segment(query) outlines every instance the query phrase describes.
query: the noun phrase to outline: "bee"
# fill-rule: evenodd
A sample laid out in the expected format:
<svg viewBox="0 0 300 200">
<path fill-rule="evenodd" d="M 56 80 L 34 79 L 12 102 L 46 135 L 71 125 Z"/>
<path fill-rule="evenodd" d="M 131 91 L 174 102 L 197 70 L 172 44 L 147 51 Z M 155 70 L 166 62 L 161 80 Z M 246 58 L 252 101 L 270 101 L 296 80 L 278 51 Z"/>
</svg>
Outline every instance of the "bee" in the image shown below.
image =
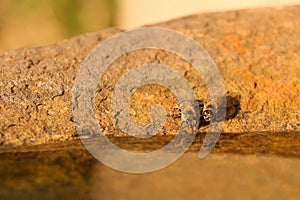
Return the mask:
<svg viewBox="0 0 300 200">
<path fill-rule="evenodd" d="M 194 128 L 199 126 L 199 120 L 196 119 L 199 118 L 196 108 L 194 108 L 191 104 L 187 104 L 181 103 L 182 110 L 181 111 L 182 122 L 185 122 L 188 126 L 190 128 L 194 131 Z"/>
<path fill-rule="evenodd" d="M 174 107 L 173 111 L 170 116 L 174 118 L 181 118 L 181 122 L 180 126 L 187 126 L 191 130 L 193 134 L 196 134 L 197 130 L 201 127 L 200 126 L 208 124 L 215 116 L 215 108 L 216 108 L 213 103 L 208 97 L 206 101 L 198 100 L 192 104 L 191 102 L 187 102 L 181 101 Z M 188 141 L 185 141 L 185 140 L 181 138 L 178 142 L 177 146 L 180 146 L 184 148 Z M 197 104 L 194 103 L 198 103 L 199 109 L 195 108 Z"/>
<path fill-rule="evenodd" d="M 201 100 L 197 100 L 197 102 L 199 106 L 199 114 L 195 113 L 198 112 L 192 106 L 188 105 L 183 105 L 183 101 L 178 103 L 180 104 L 173 108 L 173 112 L 168 115 L 172 117 L 175 118 L 182 118 L 182 122 L 184 122 L 188 124 L 188 126 L 193 127 L 196 125 L 197 121 L 198 121 L 197 127 L 199 128 L 200 125 L 204 125 L 210 122 L 215 117 L 215 113 L 216 107 L 210 99 L 208 97 L 206 101 Z M 184 113 L 183 115 L 181 114 Z"/>
<path fill-rule="evenodd" d="M 205 122 L 209 122 L 213 119 L 215 118 L 215 112 L 216 108 L 212 101 L 210 100 L 208 100 L 204 103 L 199 103 L 200 108 L 201 108 L 203 109 L 200 109 L 201 115 L 201 116 Z"/>
</svg>

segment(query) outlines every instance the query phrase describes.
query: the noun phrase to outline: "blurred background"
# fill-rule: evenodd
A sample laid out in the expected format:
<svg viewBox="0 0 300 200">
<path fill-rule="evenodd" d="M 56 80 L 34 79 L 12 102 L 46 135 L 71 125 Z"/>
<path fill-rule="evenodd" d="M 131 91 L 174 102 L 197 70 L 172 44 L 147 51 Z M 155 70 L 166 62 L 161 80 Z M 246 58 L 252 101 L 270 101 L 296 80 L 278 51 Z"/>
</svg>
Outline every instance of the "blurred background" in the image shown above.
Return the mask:
<svg viewBox="0 0 300 200">
<path fill-rule="evenodd" d="M 78 35 L 85 32 L 89 32 L 98 31 L 110 27 L 118 27 L 124 29 L 128 29 L 151 23 L 160 22 L 174 18 L 202 12 L 228 10 L 254 7 L 275 6 L 280 6 L 292 4 L 300 4 L 300 0 L 208 0 L 147 0 L 91 0 L 87 1 L 81 0 L 0 0 L 0 53 L 11 49 L 34 46 L 39 46 L 48 44 Z"/>
</svg>

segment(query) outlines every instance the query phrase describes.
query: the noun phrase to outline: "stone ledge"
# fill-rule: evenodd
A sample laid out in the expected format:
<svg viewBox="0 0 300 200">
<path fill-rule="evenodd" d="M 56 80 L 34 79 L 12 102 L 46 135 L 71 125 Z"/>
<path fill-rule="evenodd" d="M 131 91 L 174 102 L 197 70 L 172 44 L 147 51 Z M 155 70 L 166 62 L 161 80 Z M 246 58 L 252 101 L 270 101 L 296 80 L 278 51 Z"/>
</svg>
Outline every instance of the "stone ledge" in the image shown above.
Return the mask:
<svg viewBox="0 0 300 200">
<path fill-rule="evenodd" d="M 231 133 L 300 131 L 300 19 L 300 6 L 294 6 L 278 9 L 256 9 L 195 15 L 150 26 L 156 26 L 168 28 L 184 33 L 200 43 L 209 53 L 215 61 L 221 72 L 228 95 L 234 102 L 238 101 L 239 112 L 225 122 L 224 131 Z M 49 46 L 14 50 L 0 55 L 0 147 L 39 144 L 69 140 L 77 136 L 72 119 L 72 89 L 77 72 L 86 55 L 98 44 L 107 38 L 121 31 L 117 29 L 110 29 L 99 32 L 85 34 Z M 111 70 L 98 85 L 104 90 L 99 91 L 97 104 L 101 111 L 107 111 L 105 99 L 109 98 L 112 90 L 113 83 L 118 80 L 114 73 L 119 68 L 115 66 L 137 65 L 140 61 L 135 58 L 145 55 L 145 52 L 137 52 L 132 55 L 127 55 L 112 65 Z M 200 99 L 206 97 L 205 86 L 198 84 L 190 67 L 183 61 L 168 55 L 164 52 L 149 51 L 143 59 L 149 61 L 165 63 L 178 67 L 195 88 L 195 92 Z M 119 135 L 119 133 L 109 115 L 102 116 L 101 112 L 98 116 L 101 125 L 107 126 L 106 133 Z M 147 117 L 136 116 L 147 122 Z M 203 126 L 199 131 L 205 131 L 207 127 Z M 148 111 L 142 110 L 142 114 Z"/>
</svg>

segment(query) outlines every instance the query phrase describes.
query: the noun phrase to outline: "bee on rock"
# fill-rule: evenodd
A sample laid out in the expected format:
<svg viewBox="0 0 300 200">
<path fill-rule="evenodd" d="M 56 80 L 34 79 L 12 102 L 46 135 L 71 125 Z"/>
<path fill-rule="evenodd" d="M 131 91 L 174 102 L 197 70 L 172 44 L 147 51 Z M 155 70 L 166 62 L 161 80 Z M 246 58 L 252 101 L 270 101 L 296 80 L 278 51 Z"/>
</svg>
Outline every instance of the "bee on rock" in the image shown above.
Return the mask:
<svg viewBox="0 0 300 200">
<path fill-rule="evenodd" d="M 194 109 L 189 106 L 182 105 L 183 103 L 184 102 L 180 102 L 176 107 L 175 106 L 173 112 L 168 115 L 175 118 L 179 118 L 182 117 L 182 121 L 187 123 L 190 126 L 194 126 L 197 120 L 196 118 L 198 118 L 199 124 L 198 123 L 198 128 L 202 125 L 209 123 L 215 116 L 215 112 L 216 108 L 211 100 L 210 101 L 209 98 L 205 101 L 199 100 L 197 100 L 197 102 L 199 106 L 199 115 L 195 113 L 195 109 Z M 182 116 L 182 113 L 184 113 L 186 114 Z M 188 118 L 185 116 L 189 116 Z M 180 109 L 183 108 L 183 110 Z"/>
</svg>

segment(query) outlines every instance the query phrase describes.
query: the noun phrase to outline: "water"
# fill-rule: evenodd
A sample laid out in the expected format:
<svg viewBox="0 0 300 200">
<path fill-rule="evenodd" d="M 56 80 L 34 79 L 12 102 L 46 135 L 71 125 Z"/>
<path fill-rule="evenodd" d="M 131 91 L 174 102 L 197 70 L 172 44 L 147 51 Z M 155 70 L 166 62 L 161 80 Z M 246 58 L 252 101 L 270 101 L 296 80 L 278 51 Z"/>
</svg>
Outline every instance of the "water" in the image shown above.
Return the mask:
<svg viewBox="0 0 300 200">
<path fill-rule="evenodd" d="M 79 141 L 74 141 L 49 145 L 12 149 L 0 150 L 0 172 L 1 176 L 0 189 L 0 199 L 197 199 L 195 198 L 222 199 L 227 198 L 240 199 L 241 197 L 265 199 L 300 198 L 299 188 L 300 184 L 299 133 L 289 133 L 275 134 L 261 133 L 259 134 L 223 134 L 213 152 L 206 159 L 198 159 L 197 150 L 200 145 L 194 144 L 186 154 L 170 166 L 155 172 L 143 174 L 131 174 L 119 172 L 103 165 L 93 158 L 84 148 Z M 114 139 L 115 143 L 123 144 L 127 141 L 127 147 L 134 143 L 137 149 L 136 140 L 127 138 Z M 197 136 L 196 141 L 201 140 L 202 136 Z M 167 140 L 157 136 L 157 140 Z"/>
</svg>

